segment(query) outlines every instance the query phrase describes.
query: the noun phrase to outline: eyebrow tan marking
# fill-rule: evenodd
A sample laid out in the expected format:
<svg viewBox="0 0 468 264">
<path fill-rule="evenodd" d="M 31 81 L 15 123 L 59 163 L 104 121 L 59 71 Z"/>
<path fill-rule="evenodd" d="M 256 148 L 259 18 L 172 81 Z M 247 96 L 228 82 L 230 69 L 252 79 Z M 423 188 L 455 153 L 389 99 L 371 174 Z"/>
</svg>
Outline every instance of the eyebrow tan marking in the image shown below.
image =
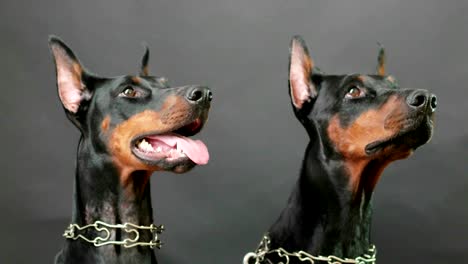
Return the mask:
<svg viewBox="0 0 468 264">
<path fill-rule="evenodd" d="M 355 78 L 364 83 L 365 81 L 366 83 L 367 77 L 368 76 L 360 75 Z"/>
<path fill-rule="evenodd" d="M 109 128 L 110 122 L 111 119 L 109 115 L 105 117 L 101 124 L 101 129 L 103 133 L 106 133 L 107 132 Z"/>
<path fill-rule="evenodd" d="M 141 79 L 137 76 L 132 76 L 131 79 L 133 83 L 138 85 L 139 84 L 141 83 Z"/>
</svg>

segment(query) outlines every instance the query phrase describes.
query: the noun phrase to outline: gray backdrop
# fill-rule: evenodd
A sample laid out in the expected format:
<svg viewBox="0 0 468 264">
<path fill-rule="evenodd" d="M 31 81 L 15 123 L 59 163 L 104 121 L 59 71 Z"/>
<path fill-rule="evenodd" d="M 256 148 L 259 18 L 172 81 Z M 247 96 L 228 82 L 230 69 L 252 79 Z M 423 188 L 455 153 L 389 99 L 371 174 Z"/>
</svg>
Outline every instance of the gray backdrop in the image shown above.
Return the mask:
<svg viewBox="0 0 468 264">
<path fill-rule="evenodd" d="M 152 193 L 156 219 L 168 227 L 162 238 L 167 245 L 156 253 L 161 263 L 239 263 L 246 252 L 255 248 L 262 234 L 278 216 L 296 179 L 308 138 L 300 124 L 294 118 L 287 93 L 287 63 L 289 38 L 295 34 L 303 35 L 318 66 L 329 73 L 372 72 L 375 68 L 378 40 L 386 46 L 388 54 L 388 71 L 396 76 L 402 86 L 428 89 L 438 95 L 437 125 L 432 142 L 420 149 L 408 160 L 396 162 L 386 170 L 376 190 L 373 238 L 379 249 L 379 263 L 468 263 L 468 179 L 467 169 L 468 121 L 467 84 L 468 68 L 468 1 L 404 0 L 321 1 L 247 0 L 203 0 L 35 1 L 3 0 L 0 4 L 0 26 L 2 39 L 0 43 L 1 101 L 1 171 L 0 206 L 1 212 L 0 263 L 50 263 L 64 241 L 61 235 L 70 218 L 78 131 L 65 117 L 57 96 L 53 64 L 47 46 L 48 34 L 57 34 L 65 40 L 89 69 L 106 76 L 137 72 L 143 50 L 140 42 L 147 41 L 152 49 L 151 69 L 154 74 L 168 77 L 174 85 L 197 83 L 210 85 L 214 93 L 213 107 L 206 128 L 198 137 L 208 144 L 212 158 L 209 164 L 182 175 L 160 173 L 152 177 Z"/>
</svg>

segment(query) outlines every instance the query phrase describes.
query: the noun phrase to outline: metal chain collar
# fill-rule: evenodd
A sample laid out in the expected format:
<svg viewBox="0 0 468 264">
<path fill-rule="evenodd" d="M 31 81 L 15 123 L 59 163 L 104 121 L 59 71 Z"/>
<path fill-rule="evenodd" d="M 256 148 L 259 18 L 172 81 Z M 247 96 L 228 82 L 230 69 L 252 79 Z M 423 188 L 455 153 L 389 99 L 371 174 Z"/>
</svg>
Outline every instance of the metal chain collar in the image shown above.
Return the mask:
<svg viewBox="0 0 468 264">
<path fill-rule="evenodd" d="M 70 224 L 63 234 L 63 236 L 69 239 L 77 240 L 79 237 L 83 240 L 92 244 L 97 247 L 108 245 L 122 245 L 126 248 L 129 248 L 137 246 L 148 246 L 151 248 L 157 247 L 158 249 L 162 247 L 162 243 L 157 236 L 164 231 L 164 225 L 155 226 L 153 223 L 149 226 L 140 226 L 133 224 L 129 223 L 119 224 L 108 224 L 101 221 L 97 221 L 92 224 L 86 225 L 81 227 L 76 224 Z M 118 229 L 123 229 L 127 233 L 134 233 L 135 235 L 134 239 L 128 238 L 121 241 L 114 241 L 110 240 L 111 232 L 109 228 Z M 93 228 L 98 232 L 105 232 L 105 235 L 102 237 L 98 236 L 92 240 L 78 233 L 82 231 L 89 228 Z M 140 235 L 139 230 L 149 230 L 152 234 L 152 239 L 147 242 L 139 242 Z"/>
<path fill-rule="evenodd" d="M 285 262 L 281 262 L 277 264 L 290 264 L 290 258 L 295 258 L 302 262 L 307 262 L 313 264 L 317 261 L 324 261 L 330 264 L 375 264 L 376 260 L 376 255 L 377 251 L 375 245 L 371 245 L 367 253 L 353 259 L 345 258 L 340 258 L 332 255 L 328 256 L 314 256 L 304 251 L 300 251 L 291 253 L 282 248 L 270 250 L 270 238 L 265 234 L 257 249 L 255 252 L 250 252 L 245 255 L 243 260 L 243 264 L 249 264 L 249 261 L 255 260 L 254 264 L 259 264 L 263 263 L 274 264 L 269 260 L 264 258 L 267 254 L 276 253 L 279 257 L 283 258 Z"/>
</svg>

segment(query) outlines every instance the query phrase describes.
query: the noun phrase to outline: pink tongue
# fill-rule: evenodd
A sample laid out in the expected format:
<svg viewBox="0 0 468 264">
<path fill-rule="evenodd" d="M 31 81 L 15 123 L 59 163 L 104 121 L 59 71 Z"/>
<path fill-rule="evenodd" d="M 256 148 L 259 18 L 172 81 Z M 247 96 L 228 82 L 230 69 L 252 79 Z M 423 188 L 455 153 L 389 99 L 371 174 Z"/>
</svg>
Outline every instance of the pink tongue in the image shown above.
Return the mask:
<svg viewBox="0 0 468 264">
<path fill-rule="evenodd" d="M 188 158 L 189 158 L 195 163 L 200 165 L 204 165 L 208 163 L 209 155 L 208 150 L 206 146 L 202 141 L 198 140 L 193 140 L 189 138 L 176 134 L 170 133 L 172 134 L 168 134 L 148 137 L 148 138 L 158 140 L 172 147 L 176 147 L 176 144 L 186 154 Z"/>
</svg>

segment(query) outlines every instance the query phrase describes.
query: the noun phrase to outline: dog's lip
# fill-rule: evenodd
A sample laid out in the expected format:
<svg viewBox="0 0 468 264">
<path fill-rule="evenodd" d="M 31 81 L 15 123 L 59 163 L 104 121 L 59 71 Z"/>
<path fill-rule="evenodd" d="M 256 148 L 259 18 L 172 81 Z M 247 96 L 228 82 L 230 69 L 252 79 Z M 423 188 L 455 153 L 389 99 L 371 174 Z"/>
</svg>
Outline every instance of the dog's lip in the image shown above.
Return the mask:
<svg viewBox="0 0 468 264">
<path fill-rule="evenodd" d="M 432 117 L 430 115 L 426 115 L 419 119 L 411 125 L 403 129 L 395 135 L 390 137 L 386 139 L 375 141 L 366 145 L 365 150 L 366 155 L 372 155 L 376 153 L 384 148 L 401 139 L 409 134 L 414 131 L 420 128 L 423 124 L 426 119 L 428 123 L 432 130 L 433 126 L 433 120 L 429 117 Z"/>
<path fill-rule="evenodd" d="M 387 140 L 381 140 L 377 141 L 367 144 L 365 148 L 365 152 L 367 155 L 371 155 L 376 153 L 381 149 L 382 149 L 387 145 L 391 144 L 391 141 L 394 139 L 389 139 Z"/>
<path fill-rule="evenodd" d="M 130 146 L 132 147 L 136 145 L 136 143 L 146 137 L 161 135 L 170 134 L 168 133 L 173 133 L 186 137 L 190 137 L 194 136 L 200 132 L 203 127 L 204 122 L 199 118 L 196 118 L 196 119 L 190 122 L 188 122 L 182 125 L 169 130 L 156 131 L 152 131 L 141 134 L 133 138 L 130 142 Z"/>
<path fill-rule="evenodd" d="M 183 125 L 176 129 L 171 132 L 187 137 L 190 137 L 195 135 L 199 133 L 203 127 L 203 126 L 205 122 L 200 118 L 197 118 L 191 122 L 186 123 L 188 124 Z"/>
<path fill-rule="evenodd" d="M 145 153 L 140 152 L 137 148 L 132 148 L 132 151 L 135 156 L 144 163 L 150 166 L 160 168 L 157 170 L 171 171 L 177 173 L 182 173 L 187 171 L 194 167 L 197 164 L 188 157 L 181 157 L 173 159 L 174 158 L 166 158 L 156 159 L 146 158 Z"/>
<path fill-rule="evenodd" d="M 159 165 L 160 163 L 164 163 L 172 165 L 185 163 L 188 165 L 195 165 L 196 163 L 192 161 L 189 157 L 185 156 L 176 158 L 170 158 L 163 156 L 160 157 L 162 158 L 155 159 L 150 157 L 145 153 L 141 151 L 135 146 L 133 146 L 132 149 L 133 154 L 139 159 L 146 163 L 146 164 L 153 165 Z"/>
<path fill-rule="evenodd" d="M 200 118 L 198 118 L 194 120 L 186 123 L 173 129 L 169 130 L 157 131 L 153 131 L 141 134 L 135 137 L 131 140 L 130 145 L 133 147 L 139 141 L 146 137 L 160 135 L 168 134 L 169 133 L 173 133 L 178 134 L 185 137 L 191 137 L 199 133 L 203 127 L 204 123 Z"/>
</svg>

